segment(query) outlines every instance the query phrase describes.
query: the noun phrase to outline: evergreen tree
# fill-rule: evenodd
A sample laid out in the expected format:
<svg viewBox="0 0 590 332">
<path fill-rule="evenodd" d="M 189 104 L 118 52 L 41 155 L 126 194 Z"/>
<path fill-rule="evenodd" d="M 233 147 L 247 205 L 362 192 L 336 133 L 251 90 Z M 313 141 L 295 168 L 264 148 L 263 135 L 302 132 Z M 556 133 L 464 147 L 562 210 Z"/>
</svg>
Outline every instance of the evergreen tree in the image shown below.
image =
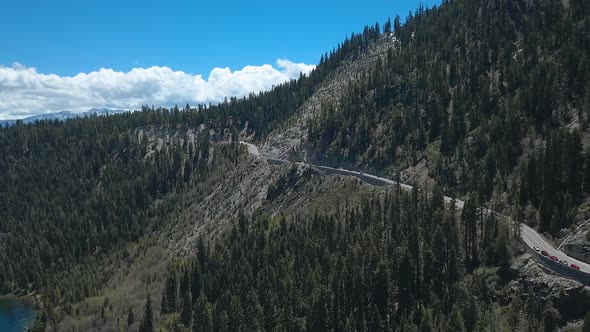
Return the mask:
<svg viewBox="0 0 590 332">
<path fill-rule="evenodd" d="M 239 297 L 235 296 L 232 296 L 230 302 L 228 313 L 229 321 L 229 331 L 238 331 L 242 330 L 244 323 L 245 319 L 243 310 L 240 301 Z"/>
<path fill-rule="evenodd" d="M 463 320 L 463 318 L 459 309 L 460 308 L 454 307 L 452 311 L 449 319 L 446 326 L 446 331 L 451 332 L 466 332 Z"/>
<path fill-rule="evenodd" d="M 465 244 L 465 254 L 466 260 L 465 264 L 468 269 L 471 270 L 477 267 L 478 262 L 477 231 L 477 221 L 475 201 L 471 197 L 467 199 L 467 200 L 463 208 L 461 216 L 461 220 L 463 225 L 464 232 L 463 237 Z"/>
<path fill-rule="evenodd" d="M 215 313 L 216 313 L 214 325 L 214 330 L 220 332 L 225 332 L 229 331 L 229 320 L 227 312 L 224 310 L 218 310 L 216 307 Z"/>
<path fill-rule="evenodd" d="M 426 309 L 422 314 L 419 329 L 420 332 L 434 332 L 434 329 L 430 312 Z"/>
<path fill-rule="evenodd" d="M 196 265 L 195 263 L 192 270 L 191 279 L 191 291 L 192 299 L 196 299 L 200 297 L 202 285 L 200 270 L 198 262 Z"/>
<path fill-rule="evenodd" d="M 551 307 L 549 307 L 544 311 L 543 316 L 544 331 L 547 332 L 552 332 L 556 330 L 558 321 L 559 321 L 560 317 L 560 316 L 559 312 L 555 309 Z"/>
<path fill-rule="evenodd" d="M 190 294 L 191 293 L 185 292 L 183 293 L 182 294 L 183 302 L 182 306 L 181 317 L 182 322 L 186 327 L 190 327 L 192 316 L 192 302 Z"/>
<path fill-rule="evenodd" d="M 468 294 L 468 300 L 466 305 L 463 309 L 463 313 L 462 315 L 464 319 L 464 324 L 466 331 L 475 331 L 476 326 L 479 319 L 479 312 L 477 302 L 474 296 Z"/>
<path fill-rule="evenodd" d="M 193 332 L 212 332 L 213 330 L 212 310 L 211 305 L 207 300 L 206 296 L 201 296 L 196 302 L 193 320 Z"/>
<path fill-rule="evenodd" d="M 374 306 L 373 305 L 371 312 L 371 321 L 370 330 L 373 331 L 377 332 L 381 332 L 385 329 L 384 328 L 381 316 L 378 309 Z"/>
<path fill-rule="evenodd" d="M 415 271 L 415 266 L 408 251 L 406 250 L 401 259 L 400 264 L 398 268 L 399 274 L 399 286 L 398 290 L 399 294 L 398 299 L 400 312 L 403 313 L 401 314 L 410 312 L 415 302 L 416 289 L 414 276 L 415 276 L 414 269 Z"/>
<path fill-rule="evenodd" d="M 151 300 L 150 294 L 148 293 L 146 298 L 146 302 L 144 310 L 144 315 L 140 325 L 139 331 L 142 332 L 150 332 L 154 331 L 153 320 L 153 316 Z"/>
<path fill-rule="evenodd" d="M 163 314 L 171 313 L 176 311 L 176 304 L 177 290 L 176 275 L 174 272 L 170 272 L 166 280 L 165 285 L 164 291 L 162 297 L 162 302 L 161 306 Z"/>
<path fill-rule="evenodd" d="M 258 331 L 262 329 L 264 316 L 263 309 L 258 300 L 258 296 L 255 290 L 251 289 L 247 295 L 247 301 L 245 307 L 245 322 L 244 326 L 247 331 Z"/>
</svg>

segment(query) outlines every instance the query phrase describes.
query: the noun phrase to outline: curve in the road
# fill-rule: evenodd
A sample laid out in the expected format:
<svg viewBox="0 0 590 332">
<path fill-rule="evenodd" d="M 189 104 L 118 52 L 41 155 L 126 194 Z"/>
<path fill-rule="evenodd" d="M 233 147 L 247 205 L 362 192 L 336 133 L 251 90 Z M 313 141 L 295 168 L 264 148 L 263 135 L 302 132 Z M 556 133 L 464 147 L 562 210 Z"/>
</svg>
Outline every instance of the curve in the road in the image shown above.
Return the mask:
<svg viewBox="0 0 590 332">
<path fill-rule="evenodd" d="M 590 264 L 578 260 L 567 255 L 554 247 L 541 235 L 537 231 L 525 224 L 521 224 L 521 240 L 533 251 L 546 251 L 549 256 L 554 256 L 561 260 L 567 261 L 568 266 L 572 264 L 578 265 L 581 270 L 575 270 L 570 268 L 572 273 L 581 273 L 590 276 Z M 283 159 L 263 156 L 255 145 L 245 142 L 239 142 L 247 147 L 249 153 L 257 157 L 266 159 L 270 164 L 287 164 L 308 165 L 314 168 L 324 171 L 324 173 L 350 176 L 354 176 L 372 185 L 397 185 L 396 181 L 374 175 L 361 172 L 343 169 L 300 162 L 294 162 Z M 464 201 L 444 196 L 445 203 L 449 204 L 453 202 L 458 209 L 462 209 L 465 203 Z M 413 186 L 407 184 L 399 183 L 400 187 L 405 190 L 409 191 L 413 190 Z M 486 210 L 486 213 L 496 213 L 490 210 Z M 548 260 L 550 258 L 543 258 Z"/>
</svg>

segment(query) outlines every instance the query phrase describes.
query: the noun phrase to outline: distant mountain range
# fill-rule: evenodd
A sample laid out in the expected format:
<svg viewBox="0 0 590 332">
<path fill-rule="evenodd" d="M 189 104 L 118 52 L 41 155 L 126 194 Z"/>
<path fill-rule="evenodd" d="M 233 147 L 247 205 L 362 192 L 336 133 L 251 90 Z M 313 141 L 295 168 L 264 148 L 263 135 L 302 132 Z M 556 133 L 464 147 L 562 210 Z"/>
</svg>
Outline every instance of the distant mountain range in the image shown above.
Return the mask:
<svg viewBox="0 0 590 332">
<path fill-rule="evenodd" d="M 36 121 L 47 120 L 57 120 L 62 121 L 75 118 L 81 117 L 100 116 L 104 116 L 128 112 L 128 110 L 122 110 L 102 108 L 93 108 L 85 112 L 76 113 L 66 110 L 58 112 L 37 115 L 24 118 L 20 119 L 24 124 L 33 123 Z M 11 126 L 15 124 L 17 120 L 0 120 L 0 126 L 6 127 L 7 126 Z"/>
</svg>

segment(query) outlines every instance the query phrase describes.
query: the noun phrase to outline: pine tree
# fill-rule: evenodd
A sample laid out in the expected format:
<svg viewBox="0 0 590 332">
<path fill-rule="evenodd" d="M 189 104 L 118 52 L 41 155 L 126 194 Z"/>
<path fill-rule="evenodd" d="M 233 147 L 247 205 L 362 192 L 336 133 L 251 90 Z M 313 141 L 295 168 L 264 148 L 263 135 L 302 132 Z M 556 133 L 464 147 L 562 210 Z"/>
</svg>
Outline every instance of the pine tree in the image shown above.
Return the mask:
<svg viewBox="0 0 590 332">
<path fill-rule="evenodd" d="M 383 32 L 387 34 L 391 32 L 392 25 L 390 16 L 388 18 L 383 28 Z"/>
<path fill-rule="evenodd" d="M 520 298 L 520 294 L 518 291 L 514 296 L 510 305 L 508 315 L 508 319 L 507 317 L 508 324 L 513 332 L 517 331 L 519 330 L 519 326 L 522 320 L 522 314 L 523 304 Z"/>
<path fill-rule="evenodd" d="M 399 285 L 398 289 L 399 293 L 398 298 L 400 313 L 404 314 L 410 312 L 415 300 L 414 296 L 416 295 L 415 278 L 414 280 L 415 272 L 414 274 L 415 266 L 407 249 L 406 249 L 400 261 L 398 269 L 399 275 Z"/>
<path fill-rule="evenodd" d="M 220 310 L 216 308 L 215 313 L 215 322 L 214 320 L 215 331 L 220 332 L 225 332 L 229 331 L 229 320 L 227 312 L 224 310 Z"/>
<path fill-rule="evenodd" d="M 400 38 L 401 30 L 401 21 L 399 15 L 396 15 L 395 19 L 394 17 L 394 31 L 397 38 Z"/>
<path fill-rule="evenodd" d="M 479 319 L 479 312 L 477 303 L 476 298 L 472 295 L 468 295 L 468 300 L 467 304 L 463 309 L 464 325 L 467 331 L 474 331 L 476 327 L 477 323 Z"/>
<path fill-rule="evenodd" d="M 191 290 L 192 300 L 197 299 L 200 297 L 202 285 L 201 275 L 199 267 L 199 263 L 195 264 L 194 265 L 192 270 L 191 279 Z"/>
<path fill-rule="evenodd" d="M 252 288 L 247 295 L 245 309 L 245 326 L 246 330 L 251 331 L 258 331 L 262 329 L 263 324 L 264 314 L 263 309 L 259 302 L 257 292 Z"/>
<path fill-rule="evenodd" d="M 509 246 L 510 238 L 509 234 L 508 225 L 501 223 L 498 227 L 498 234 L 496 238 L 495 249 L 495 258 L 494 262 L 499 266 L 503 268 L 508 268 L 510 261 L 510 251 Z"/>
<path fill-rule="evenodd" d="M 382 318 L 376 306 L 372 306 L 371 313 L 371 331 L 378 332 L 382 332 L 384 328 Z"/>
<path fill-rule="evenodd" d="M 167 279 L 166 279 L 164 291 L 162 297 L 162 302 L 161 306 L 163 314 L 171 313 L 176 311 L 177 286 L 175 273 L 171 271 L 168 275 Z"/>
<path fill-rule="evenodd" d="M 463 225 L 464 235 L 463 234 L 465 253 L 465 264 L 468 269 L 472 270 L 477 267 L 478 261 L 477 234 L 477 219 L 475 201 L 470 196 L 466 202 L 462 211 L 461 220 Z"/>
<path fill-rule="evenodd" d="M 457 306 L 454 306 L 449 319 L 446 326 L 446 331 L 449 332 L 466 332 L 465 328 L 463 318 L 459 309 Z"/>
<path fill-rule="evenodd" d="M 193 320 L 193 332 L 213 332 L 212 308 L 206 297 L 207 296 L 202 295 L 196 302 Z"/>
<path fill-rule="evenodd" d="M 190 327 L 192 316 L 192 302 L 191 297 L 189 292 L 184 292 L 183 294 L 182 292 L 183 301 L 181 314 L 181 318 L 182 322 L 186 327 Z"/>
<path fill-rule="evenodd" d="M 430 312 L 431 311 L 425 310 L 422 313 L 419 329 L 420 332 L 434 332 L 434 329 Z"/>
<path fill-rule="evenodd" d="M 235 296 L 231 296 L 228 313 L 229 321 L 229 331 L 240 331 L 243 327 L 245 319 L 243 310 L 240 301 L 239 297 Z"/>
<path fill-rule="evenodd" d="M 447 119 L 446 118 L 442 120 L 441 138 L 440 141 L 440 152 L 443 156 L 447 156 L 451 155 L 452 150 L 452 146 L 451 145 L 452 139 Z"/>
<path fill-rule="evenodd" d="M 559 321 L 560 317 L 560 315 L 558 311 L 552 307 L 549 307 L 544 311 L 543 316 L 543 321 L 544 331 L 547 332 L 552 332 L 556 330 L 558 321 Z"/>
<path fill-rule="evenodd" d="M 433 254 L 432 271 L 431 275 L 433 280 L 432 282 L 433 288 L 434 293 L 440 296 L 444 294 L 445 287 L 446 273 L 446 263 L 448 260 L 448 253 L 447 240 L 441 227 L 437 226 L 434 232 L 434 241 L 432 250 Z"/>
<path fill-rule="evenodd" d="M 378 267 L 377 267 L 374 294 L 374 301 L 382 318 L 387 314 L 389 308 L 390 282 L 390 278 L 389 271 L 387 265 L 384 261 L 380 261 Z"/>
<path fill-rule="evenodd" d="M 139 331 L 142 332 L 152 332 L 154 331 L 153 322 L 153 316 L 151 298 L 149 292 L 147 295 L 143 318 L 140 327 Z"/>
</svg>

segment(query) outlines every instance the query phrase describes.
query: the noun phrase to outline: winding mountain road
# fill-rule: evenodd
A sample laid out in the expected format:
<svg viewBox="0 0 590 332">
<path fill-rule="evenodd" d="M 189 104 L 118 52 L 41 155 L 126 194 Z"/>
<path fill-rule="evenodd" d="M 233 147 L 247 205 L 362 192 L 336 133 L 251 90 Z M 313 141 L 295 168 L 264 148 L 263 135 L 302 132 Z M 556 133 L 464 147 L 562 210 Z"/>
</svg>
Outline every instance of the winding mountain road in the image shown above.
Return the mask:
<svg viewBox="0 0 590 332">
<path fill-rule="evenodd" d="M 335 174 L 349 176 L 354 176 L 370 184 L 377 185 L 396 185 L 396 181 L 370 174 L 339 168 L 317 165 L 301 162 L 293 162 L 288 160 L 264 156 L 260 152 L 257 146 L 246 142 L 239 142 L 246 146 L 249 153 L 259 158 L 262 158 L 271 164 L 288 164 L 293 163 L 299 165 L 307 165 L 330 174 Z M 521 224 L 521 237 L 524 243 L 532 250 L 539 249 L 538 251 L 546 251 L 549 256 L 554 256 L 561 260 L 566 260 L 568 265 L 575 264 L 580 267 L 580 271 L 572 271 L 572 273 L 579 272 L 586 274 L 590 277 L 590 264 L 578 260 L 567 255 L 550 244 L 545 238 L 532 228 L 524 224 Z M 465 203 L 464 201 L 444 196 L 445 203 L 449 204 L 454 201 L 455 205 L 458 209 L 462 209 Z M 413 190 L 413 186 L 400 183 L 400 187 L 405 190 L 409 191 Z M 492 213 L 492 210 L 486 210 L 486 213 Z"/>
</svg>

